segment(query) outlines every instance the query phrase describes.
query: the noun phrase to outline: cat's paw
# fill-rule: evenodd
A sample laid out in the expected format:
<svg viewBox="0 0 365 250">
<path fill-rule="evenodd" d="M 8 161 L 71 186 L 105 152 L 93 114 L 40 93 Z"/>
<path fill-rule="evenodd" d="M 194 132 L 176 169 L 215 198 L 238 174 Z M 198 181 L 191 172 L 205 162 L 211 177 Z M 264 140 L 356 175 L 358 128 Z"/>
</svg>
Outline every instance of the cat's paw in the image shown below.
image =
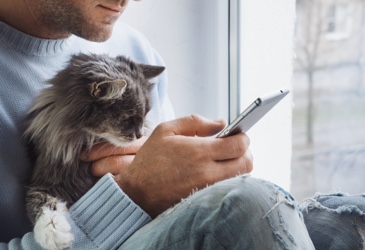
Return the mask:
<svg viewBox="0 0 365 250">
<path fill-rule="evenodd" d="M 34 235 L 36 240 L 43 248 L 51 250 L 59 250 L 71 246 L 73 239 L 73 235 L 71 231 L 71 227 L 67 221 L 65 214 L 67 210 L 65 203 L 58 202 L 54 209 L 45 205 L 42 209 L 42 213 L 36 221 L 34 228 Z"/>
</svg>

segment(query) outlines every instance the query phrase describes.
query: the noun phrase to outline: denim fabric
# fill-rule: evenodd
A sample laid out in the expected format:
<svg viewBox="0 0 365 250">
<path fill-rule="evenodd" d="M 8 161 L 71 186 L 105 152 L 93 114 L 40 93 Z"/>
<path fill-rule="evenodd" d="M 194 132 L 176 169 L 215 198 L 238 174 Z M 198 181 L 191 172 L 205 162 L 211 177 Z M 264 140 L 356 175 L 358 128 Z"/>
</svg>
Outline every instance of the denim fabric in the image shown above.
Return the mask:
<svg viewBox="0 0 365 250">
<path fill-rule="evenodd" d="M 215 184 L 193 194 L 188 198 L 162 214 L 135 233 L 119 248 L 122 249 L 224 249 L 256 249 L 260 250 L 271 249 L 314 249 L 314 248 L 295 202 L 286 192 L 271 183 L 244 175 Z"/>
<path fill-rule="evenodd" d="M 325 194 L 319 194 L 305 201 L 300 205 L 308 230 L 316 249 L 323 250 L 350 250 L 365 249 L 365 195 Z"/>
</svg>

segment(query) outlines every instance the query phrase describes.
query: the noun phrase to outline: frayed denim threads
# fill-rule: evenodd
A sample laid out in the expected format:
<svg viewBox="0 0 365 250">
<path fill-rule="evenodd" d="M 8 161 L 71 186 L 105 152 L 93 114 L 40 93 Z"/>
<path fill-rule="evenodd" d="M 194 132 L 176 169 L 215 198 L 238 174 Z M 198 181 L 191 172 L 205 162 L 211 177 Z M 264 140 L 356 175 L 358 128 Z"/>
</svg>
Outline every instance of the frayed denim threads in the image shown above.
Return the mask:
<svg viewBox="0 0 365 250">
<path fill-rule="evenodd" d="M 365 195 L 349 195 L 341 193 L 336 193 L 334 194 L 318 194 L 311 198 L 305 200 L 304 202 L 300 204 L 300 209 L 302 210 L 305 222 L 312 240 L 317 250 L 318 249 L 345 250 L 365 250 Z"/>
</svg>

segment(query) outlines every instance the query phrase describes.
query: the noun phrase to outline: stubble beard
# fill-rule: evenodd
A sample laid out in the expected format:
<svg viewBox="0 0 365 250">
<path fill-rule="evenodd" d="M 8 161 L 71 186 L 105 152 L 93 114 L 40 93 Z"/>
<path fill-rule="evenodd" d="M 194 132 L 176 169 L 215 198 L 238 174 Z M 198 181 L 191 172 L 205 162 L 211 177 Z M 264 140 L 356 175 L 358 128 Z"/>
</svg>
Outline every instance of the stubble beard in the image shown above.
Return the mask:
<svg viewBox="0 0 365 250">
<path fill-rule="evenodd" d="M 101 24 L 95 24 L 91 23 L 81 10 L 70 4 L 66 0 L 62 6 L 54 5 L 54 1 L 50 0 L 46 0 L 43 2 L 49 3 L 47 7 L 43 7 L 40 11 L 43 13 L 39 17 L 39 21 L 42 25 L 46 26 L 51 33 L 55 34 L 59 34 L 60 37 L 66 37 L 72 34 L 91 41 L 100 42 L 106 41 L 111 36 L 114 24 L 118 18 L 110 16 L 105 18 Z"/>
<path fill-rule="evenodd" d="M 110 38 L 113 28 L 114 24 L 117 19 L 115 18 L 109 18 L 109 20 L 105 20 L 105 23 L 103 23 L 102 27 L 98 27 L 93 25 L 91 25 L 86 22 L 80 22 L 76 24 L 71 24 L 72 27 L 67 28 L 71 31 L 71 33 L 84 39 L 96 42 L 103 42 Z"/>
</svg>

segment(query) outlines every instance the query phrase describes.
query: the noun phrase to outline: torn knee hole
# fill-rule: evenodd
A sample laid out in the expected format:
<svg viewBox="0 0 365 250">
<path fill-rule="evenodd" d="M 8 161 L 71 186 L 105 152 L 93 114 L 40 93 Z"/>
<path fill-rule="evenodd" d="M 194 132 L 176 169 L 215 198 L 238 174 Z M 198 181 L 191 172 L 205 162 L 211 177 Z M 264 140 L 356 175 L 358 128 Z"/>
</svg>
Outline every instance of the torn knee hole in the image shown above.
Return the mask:
<svg viewBox="0 0 365 250">
<path fill-rule="evenodd" d="M 294 200 L 288 198 L 283 192 L 278 189 L 278 190 L 275 191 L 276 197 L 276 202 L 272 208 L 262 217 L 265 218 L 274 210 L 281 204 L 283 204 L 283 203 L 292 207 L 294 207 Z"/>
</svg>

